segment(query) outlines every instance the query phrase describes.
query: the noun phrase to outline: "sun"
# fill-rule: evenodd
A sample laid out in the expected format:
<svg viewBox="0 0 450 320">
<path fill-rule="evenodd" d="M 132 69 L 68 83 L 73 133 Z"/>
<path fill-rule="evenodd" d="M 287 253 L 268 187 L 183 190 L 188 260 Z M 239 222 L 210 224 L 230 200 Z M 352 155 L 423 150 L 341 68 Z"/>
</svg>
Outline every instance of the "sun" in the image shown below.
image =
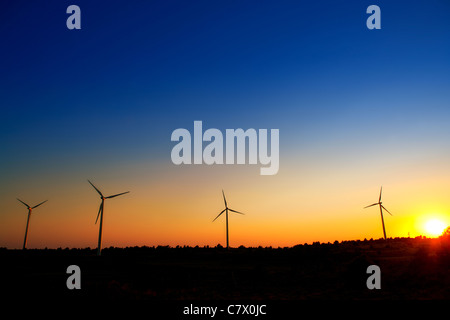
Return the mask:
<svg viewBox="0 0 450 320">
<path fill-rule="evenodd" d="M 442 221 L 438 219 L 429 219 L 425 224 L 425 229 L 430 236 L 440 236 L 444 231 L 446 227 L 446 224 Z"/>
</svg>

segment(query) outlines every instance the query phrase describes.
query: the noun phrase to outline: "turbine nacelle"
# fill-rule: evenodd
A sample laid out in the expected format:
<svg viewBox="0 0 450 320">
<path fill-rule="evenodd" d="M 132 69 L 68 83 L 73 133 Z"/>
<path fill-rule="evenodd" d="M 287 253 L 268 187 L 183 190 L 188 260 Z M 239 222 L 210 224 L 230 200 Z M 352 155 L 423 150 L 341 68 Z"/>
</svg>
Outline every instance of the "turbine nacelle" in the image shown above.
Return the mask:
<svg viewBox="0 0 450 320">
<path fill-rule="evenodd" d="M 231 211 L 232 212 L 240 214 L 245 215 L 244 213 L 234 210 L 228 207 L 227 204 L 226 198 L 224 194 L 224 192 L 222 189 L 223 196 L 225 207 L 225 209 L 221 211 L 217 217 L 213 220 L 213 222 L 218 218 L 225 212 Z"/>
<path fill-rule="evenodd" d="M 17 198 L 18 201 L 25 205 L 30 212 L 33 210 L 31 209 L 34 209 L 38 207 L 44 203 L 48 201 L 49 200 L 46 200 L 42 202 L 37 205 L 32 207 L 27 204 L 21 200 Z"/>
</svg>

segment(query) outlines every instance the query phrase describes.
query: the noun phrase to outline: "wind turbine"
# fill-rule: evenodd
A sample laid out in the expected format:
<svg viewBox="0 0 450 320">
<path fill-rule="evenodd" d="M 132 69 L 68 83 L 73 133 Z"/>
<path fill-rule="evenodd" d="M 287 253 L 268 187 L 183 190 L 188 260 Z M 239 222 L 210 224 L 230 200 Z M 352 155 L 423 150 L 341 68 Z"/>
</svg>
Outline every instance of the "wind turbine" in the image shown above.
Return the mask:
<svg viewBox="0 0 450 320">
<path fill-rule="evenodd" d="M 373 207 L 371 206 L 379 205 L 381 217 L 382 225 L 383 229 L 384 239 L 386 239 L 386 234 L 384 221 L 383 214 L 383 209 L 387 212 L 392 216 L 392 214 L 383 206 L 381 201 L 382 193 L 382 186 L 380 190 L 379 201 L 376 203 L 372 204 L 365 207 L 363 208 Z"/>
<path fill-rule="evenodd" d="M 98 246 L 97 255 L 99 256 L 101 255 L 101 251 L 102 231 L 103 214 L 104 208 L 104 201 L 107 199 L 113 198 L 124 194 L 129 193 L 129 191 L 113 195 L 106 197 L 103 196 L 99 189 L 97 189 L 88 179 L 88 181 L 92 186 L 99 194 L 102 200 L 98 213 L 95 223 L 96 224 L 100 216 L 99 236 L 98 241 Z"/>
<path fill-rule="evenodd" d="M 18 202 L 19 201 L 27 207 L 28 211 L 28 216 L 27 220 L 25 236 L 23 246 L 24 251 L 26 248 L 28 232 L 30 218 L 31 216 L 32 210 L 36 208 L 44 203 L 48 201 L 49 200 L 46 200 L 42 202 L 35 206 L 31 207 L 27 204 L 21 200 L 17 198 Z"/>
<path fill-rule="evenodd" d="M 225 212 L 226 212 L 226 230 L 227 250 L 229 247 L 229 240 L 228 221 L 228 211 L 244 215 L 244 213 L 240 212 L 237 211 L 230 208 L 228 208 L 226 199 L 224 193 L 223 189 L 222 191 L 225 207 L 225 209 L 221 211 L 218 215 L 213 221 L 213 222 L 221 215 Z"/>
</svg>

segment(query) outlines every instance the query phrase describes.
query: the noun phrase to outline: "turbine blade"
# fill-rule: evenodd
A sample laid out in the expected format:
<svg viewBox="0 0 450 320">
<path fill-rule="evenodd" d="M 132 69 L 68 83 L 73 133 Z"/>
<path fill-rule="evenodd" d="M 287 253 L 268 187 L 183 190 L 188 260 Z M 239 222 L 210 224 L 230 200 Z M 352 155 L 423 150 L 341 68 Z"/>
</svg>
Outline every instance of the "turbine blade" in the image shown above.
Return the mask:
<svg viewBox="0 0 450 320">
<path fill-rule="evenodd" d="M 32 208 L 32 209 L 36 208 L 44 203 L 48 201 L 49 200 L 46 200 L 33 207 Z"/>
<path fill-rule="evenodd" d="M 382 205 L 380 206 L 386 211 L 392 216 L 394 216 Z"/>
<path fill-rule="evenodd" d="M 380 203 L 376 203 L 369 205 L 363 208 L 366 208 L 374 206 L 379 204 Z"/>
<path fill-rule="evenodd" d="M 224 211 L 225 213 L 226 209 L 224 209 L 224 210 L 220 212 L 218 216 L 211 222 L 213 222 L 222 214 L 223 214 Z"/>
<path fill-rule="evenodd" d="M 224 200 L 225 206 L 226 207 L 227 207 L 227 203 L 226 198 L 224 194 L 224 191 L 222 190 Z"/>
<path fill-rule="evenodd" d="M 100 214 L 103 210 L 103 206 L 104 202 L 102 201 L 101 205 L 100 205 L 97 217 L 95 223 L 96 224 L 100 215 Z"/>
<path fill-rule="evenodd" d="M 97 189 L 88 179 L 88 181 L 92 186 L 99 194 L 102 198 L 103 196 L 103 194 L 98 190 L 100 189 Z"/>
<path fill-rule="evenodd" d="M 124 194 L 129 193 L 129 191 L 125 192 L 118 194 L 106 197 L 105 199 L 108 199 L 116 197 Z"/>
<path fill-rule="evenodd" d="M 238 211 L 228 208 L 228 210 L 239 214 L 246 215 L 243 213 Z"/>
<path fill-rule="evenodd" d="M 382 192 L 382 185 L 380 189 L 379 202 L 381 202 Z"/>
<path fill-rule="evenodd" d="M 31 207 L 21 200 L 17 198 L 15 198 L 27 207 L 27 208 L 31 208 Z"/>
</svg>

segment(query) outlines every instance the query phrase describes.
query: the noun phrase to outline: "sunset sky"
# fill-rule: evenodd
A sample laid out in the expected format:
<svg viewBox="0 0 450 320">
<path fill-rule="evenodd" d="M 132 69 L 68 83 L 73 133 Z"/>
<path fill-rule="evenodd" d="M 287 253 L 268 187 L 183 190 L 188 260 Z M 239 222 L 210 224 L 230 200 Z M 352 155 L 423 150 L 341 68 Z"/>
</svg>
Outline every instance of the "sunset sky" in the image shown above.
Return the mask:
<svg viewBox="0 0 450 320">
<path fill-rule="evenodd" d="M 430 236 L 424 225 L 432 218 L 450 226 L 450 2 L 443 0 L 417 1 L 281 1 L 267 0 L 169 1 L 2 1 L 0 5 L 0 147 L 0 247 L 22 248 L 28 210 L 16 198 L 33 206 L 48 199 L 31 217 L 27 248 L 97 247 L 98 225 L 94 224 L 101 199 L 86 179 L 91 180 L 106 196 L 130 190 L 130 194 L 105 201 L 103 246 L 225 245 L 225 217 L 212 221 L 223 208 L 222 188 L 230 207 L 246 215 L 230 214 L 230 246 L 290 246 L 298 244 L 383 237 L 378 207 L 362 208 L 376 202 L 383 185 L 383 204 L 394 216 L 385 215 L 387 237 Z M 173 129 L 185 128 L 192 132 L 195 120 L 202 120 L 204 129 L 280 129 L 280 169 L 275 176 L 260 175 L 260 165 L 173 165 L 171 157 Z M 72 3 L 81 7 L 81 30 L 66 29 L 67 9 Z M 376 3 L 381 9 L 381 30 L 368 30 L 366 7 Z"/>
</svg>

